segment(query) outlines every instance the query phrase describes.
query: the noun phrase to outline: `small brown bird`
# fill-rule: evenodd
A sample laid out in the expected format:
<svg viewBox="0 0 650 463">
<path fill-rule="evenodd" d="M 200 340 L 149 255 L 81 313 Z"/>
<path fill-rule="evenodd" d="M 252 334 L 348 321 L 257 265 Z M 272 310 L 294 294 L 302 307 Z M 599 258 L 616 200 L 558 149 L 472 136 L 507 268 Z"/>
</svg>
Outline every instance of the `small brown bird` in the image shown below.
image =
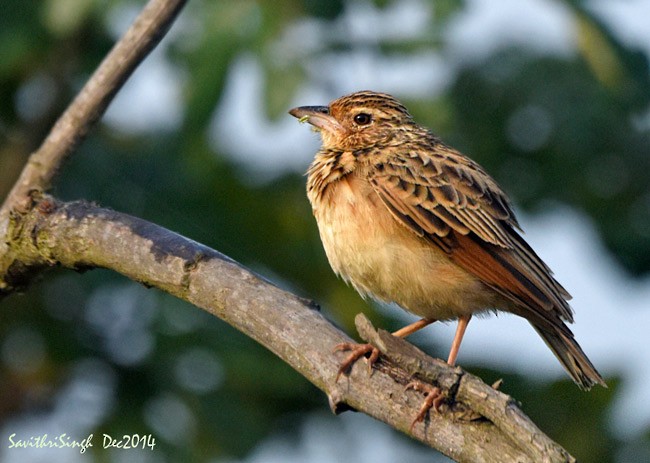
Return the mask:
<svg viewBox="0 0 650 463">
<path fill-rule="evenodd" d="M 551 271 L 517 232 L 519 227 L 508 198 L 498 185 L 478 164 L 444 143 L 427 129 L 417 124 L 404 106 L 390 94 L 362 91 L 336 99 L 327 106 L 305 106 L 292 109 L 290 114 L 312 125 L 321 133 L 322 145 L 308 171 L 307 192 L 326 253 L 333 270 L 364 296 L 368 295 L 385 302 L 394 302 L 422 319 L 392 334 L 406 336 L 437 320 L 459 319 L 458 327 L 448 359 L 450 366 L 455 363 L 464 332 L 473 314 L 488 311 L 505 311 L 524 317 L 541 336 L 578 386 L 586 390 L 595 384 L 607 385 L 577 343 L 565 322 L 573 322 L 572 310 L 567 302 L 571 295 L 554 279 Z M 372 353 L 370 361 L 377 359 L 378 351 L 369 345 L 342 345 L 338 350 L 353 350 L 341 367 L 341 373 L 364 354 Z"/>
</svg>

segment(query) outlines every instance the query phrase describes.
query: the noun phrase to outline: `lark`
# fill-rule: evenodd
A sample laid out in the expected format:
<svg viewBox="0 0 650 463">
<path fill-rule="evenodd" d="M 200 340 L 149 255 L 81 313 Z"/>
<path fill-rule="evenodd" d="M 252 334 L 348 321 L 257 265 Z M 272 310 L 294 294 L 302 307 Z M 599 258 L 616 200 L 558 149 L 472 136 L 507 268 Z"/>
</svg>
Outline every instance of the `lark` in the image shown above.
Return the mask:
<svg viewBox="0 0 650 463">
<path fill-rule="evenodd" d="M 509 198 L 480 165 L 443 142 L 428 129 L 417 124 L 403 104 L 389 94 L 361 91 L 334 100 L 327 106 L 304 106 L 291 109 L 290 114 L 310 124 L 320 132 L 322 145 L 308 171 L 307 192 L 326 254 L 333 270 L 362 295 L 397 305 L 422 319 L 392 334 L 406 336 L 436 321 L 459 320 L 447 362 L 454 366 L 467 325 L 474 314 L 503 311 L 525 318 L 543 339 L 576 384 L 585 390 L 596 384 L 607 385 L 576 341 L 566 323 L 573 323 L 573 312 L 567 301 L 572 297 L 554 277 L 550 269 L 524 240 Z M 340 367 L 339 376 L 361 357 L 370 353 L 370 364 L 377 359 L 378 351 L 370 345 L 344 344 L 335 349 L 352 351 Z M 438 406 L 439 391 L 434 390 L 415 421 L 421 421 L 431 404 Z"/>
</svg>

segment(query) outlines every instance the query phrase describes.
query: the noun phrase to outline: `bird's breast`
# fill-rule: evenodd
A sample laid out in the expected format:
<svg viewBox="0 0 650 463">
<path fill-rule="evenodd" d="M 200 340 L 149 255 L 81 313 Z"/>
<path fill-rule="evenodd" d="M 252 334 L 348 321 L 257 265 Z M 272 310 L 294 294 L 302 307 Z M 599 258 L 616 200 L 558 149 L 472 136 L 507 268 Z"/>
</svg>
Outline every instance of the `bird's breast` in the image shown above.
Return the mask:
<svg viewBox="0 0 650 463">
<path fill-rule="evenodd" d="M 328 184 L 321 194 L 309 193 L 324 248 L 333 270 L 352 285 L 363 295 L 369 295 L 383 301 L 393 302 L 422 317 L 441 319 L 447 319 L 485 309 L 491 294 L 479 281 L 452 262 L 440 248 L 409 230 L 393 217 L 362 173 L 354 172 Z"/>
</svg>

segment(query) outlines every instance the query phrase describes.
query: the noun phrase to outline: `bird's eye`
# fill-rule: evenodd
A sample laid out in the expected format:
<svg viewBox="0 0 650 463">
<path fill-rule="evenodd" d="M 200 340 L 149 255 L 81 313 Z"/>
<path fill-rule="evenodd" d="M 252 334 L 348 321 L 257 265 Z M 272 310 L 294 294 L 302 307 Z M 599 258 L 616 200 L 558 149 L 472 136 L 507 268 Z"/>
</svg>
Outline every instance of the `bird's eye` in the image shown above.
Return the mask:
<svg viewBox="0 0 650 463">
<path fill-rule="evenodd" d="M 372 120 L 372 116 L 366 113 L 360 113 L 354 116 L 354 121 L 357 125 L 361 125 L 361 126 L 370 124 Z"/>
</svg>

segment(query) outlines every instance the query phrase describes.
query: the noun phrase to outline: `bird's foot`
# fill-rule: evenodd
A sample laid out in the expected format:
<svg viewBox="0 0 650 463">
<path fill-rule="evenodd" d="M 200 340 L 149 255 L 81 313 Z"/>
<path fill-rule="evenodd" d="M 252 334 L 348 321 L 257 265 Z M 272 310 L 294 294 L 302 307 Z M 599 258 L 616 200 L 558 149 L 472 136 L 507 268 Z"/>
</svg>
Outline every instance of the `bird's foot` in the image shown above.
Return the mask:
<svg viewBox="0 0 650 463">
<path fill-rule="evenodd" d="M 341 375 L 347 374 L 353 364 L 362 357 L 367 356 L 368 374 L 370 375 L 372 371 L 372 367 L 379 357 L 380 351 L 374 346 L 370 344 L 362 344 L 346 342 L 338 344 L 334 347 L 334 352 L 341 351 L 351 351 L 340 365 L 336 379 L 337 382 Z"/>
<path fill-rule="evenodd" d="M 425 418 L 431 409 L 439 413 L 440 404 L 441 405 L 445 399 L 445 395 L 443 395 L 441 389 L 426 383 L 416 380 L 414 380 L 406 385 L 405 390 L 412 389 L 419 392 L 423 392 L 425 395 L 425 399 L 422 404 L 417 415 L 411 424 L 408 432 L 412 432 L 415 425 L 419 422 L 423 422 Z"/>
</svg>

